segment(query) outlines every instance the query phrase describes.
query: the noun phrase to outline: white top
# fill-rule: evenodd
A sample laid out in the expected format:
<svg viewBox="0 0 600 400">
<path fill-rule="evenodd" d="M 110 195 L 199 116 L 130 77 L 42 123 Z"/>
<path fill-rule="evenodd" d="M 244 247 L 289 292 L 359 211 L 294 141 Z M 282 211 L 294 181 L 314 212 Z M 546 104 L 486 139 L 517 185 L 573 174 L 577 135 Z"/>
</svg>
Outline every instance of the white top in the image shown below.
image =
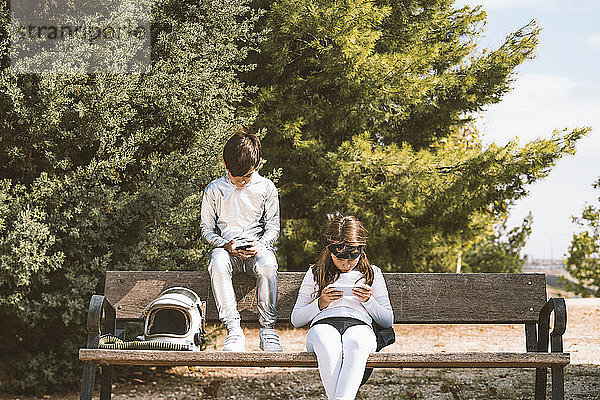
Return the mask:
<svg viewBox="0 0 600 400">
<path fill-rule="evenodd" d="M 273 182 L 254 171 L 250 181 L 244 188 L 237 188 L 230 180 L 227 173 L 222 177 L 209 183 L 204 190 L 201 211 L 201 231 L 203 239 L 210 245 L 216 247 L 221 247 L 231 240 L 252 242 L 256 240 L 266 247 L 271 248 L 278 237 L 280 229 L 278 192 Z"/>
<path fill-rule="evenodd" d="M 319 310 L 318 299 L 313 298 L 313 295 L 318 289 L 310 266 L 300 287 L 298 297 L 291 315 L 291 322 L 296 327 L 300 327 L 309 323 L 313 324 L 321 319 L 333 317 L 346 317 L 358 319 L 369 325 L 374 321 L 383 328 L 392 327 L 394 318 L 391 305 L 389 299 L 387 289 L 381 270 L 373 264 L 374 278 L 372 285 L 372 294 L 368 301 L 362 302 L 355 296 L 345 296 L 331 303 L 325 309 Z M 345 273 L 340 273 L 339 278 L 331 285 L 348 286 L 354 286 L 366 283 L 360 271 L 355 269 Z"/>
</svg>

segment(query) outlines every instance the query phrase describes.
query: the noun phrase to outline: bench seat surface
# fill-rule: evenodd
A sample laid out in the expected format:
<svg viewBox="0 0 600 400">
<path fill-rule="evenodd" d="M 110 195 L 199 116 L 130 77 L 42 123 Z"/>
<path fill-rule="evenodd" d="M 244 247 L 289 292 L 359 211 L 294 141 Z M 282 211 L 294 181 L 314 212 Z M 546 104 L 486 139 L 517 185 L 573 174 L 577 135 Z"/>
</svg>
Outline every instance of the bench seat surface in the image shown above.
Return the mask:
<svg viewBox="0 0 600 400">
<path fill-rule="evenodd" d="M 317 367 L 317 361 L 314 353 L 302 352 L 284 352 L 280 353 L 258 352 L 186 351 L 80 349 L 79 356 L 82 361 L 89 361 L 101 364 L 123 365 L 203 366 L 224 367 Z M 519 367 L 523 368 L 544 366 L 549 367 L 569 364 L 569 353 L 546 353 L 472 352 L 450 353 L 384 353 L 371 353 L 367 363 L 367 367 Z"/>
</svg>

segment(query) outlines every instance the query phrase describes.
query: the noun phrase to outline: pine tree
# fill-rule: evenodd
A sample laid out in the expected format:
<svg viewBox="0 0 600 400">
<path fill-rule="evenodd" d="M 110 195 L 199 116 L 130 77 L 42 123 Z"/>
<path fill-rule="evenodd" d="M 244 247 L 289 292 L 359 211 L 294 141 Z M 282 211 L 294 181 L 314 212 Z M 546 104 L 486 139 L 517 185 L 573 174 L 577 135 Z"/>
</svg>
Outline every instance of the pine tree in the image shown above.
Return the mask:
<svg viewBox="0 0 600 400">
<path fill-rule="evenodd" d="M 527 185 L 546 176 L 558 159 L 574 150 L 574 144 L 587 130 L 555 132 L 550 139 L 537 140 L 522 147 L 513 142 L 503 147 L 481 145 L 478 133 L 472 129 L 473 116 L 502 99 L 516 79 L 515 67 L 532 58 L 540 29 L 534 20 L 508 36 L 499 48 L 478 50 L 476 44 L 487 16 L 480 7 L 455 8 L 451 0 L 387 0 L 376 2 L 353 1 L 275 0 L 254 3 L 267 10 L 263 23 L 270 33 L 255 57 L 257 68 L 245 78 L 260 90 L 251 100 L 258 111 L 255 127 L 267 129 L 263 147 L 268 155 L 266 169 L 282 170 L 280 182 L 283 233 L 278 254 L 282 268 L 303 269 L 316 258 L 321 227 L 333 213 L 355 214 L 370 230 L 369 259 L 392 271 L 453 271 L 458 253 L 485 237 L 506 214 L 511 203 L 527 194 Z"/>
</svg>

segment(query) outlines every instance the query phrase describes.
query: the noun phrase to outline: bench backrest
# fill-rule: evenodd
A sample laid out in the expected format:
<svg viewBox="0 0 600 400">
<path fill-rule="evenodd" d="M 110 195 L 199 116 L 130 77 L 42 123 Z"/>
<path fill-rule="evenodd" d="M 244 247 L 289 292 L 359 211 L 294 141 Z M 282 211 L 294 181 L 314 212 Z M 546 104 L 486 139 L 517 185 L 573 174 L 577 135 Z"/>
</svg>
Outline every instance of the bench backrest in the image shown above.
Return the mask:
<svg viewBox="0 0 600 400">
<path fill-rule="evenodd" d="M 545 275 L 537 273 L 491 274 L 388 273 L 384 273 L 385 278 L 395 318 L 395 323 L 525 323 L 536 322 L 541 308 L 546 303 L 546 290 Z M 207 304 L 207 321 L 219 321 L 210 285 L 210 278 L 207 272 L 169 271 L 108 271 L 106 276 L 105 295 L 117 309 L 117 320 L 132 321 L 141 319 L 143 309 L 165 289 L 175 286 L 183 286 L 194 290 Z M 289 322 L 304 272 L 278 272 L 278 321 Z M 245 274 L 236 274 L 234 278 L 234 287 L 242 320 L 248 322 L 257 322 L 255 278 Z"/>
</svg>

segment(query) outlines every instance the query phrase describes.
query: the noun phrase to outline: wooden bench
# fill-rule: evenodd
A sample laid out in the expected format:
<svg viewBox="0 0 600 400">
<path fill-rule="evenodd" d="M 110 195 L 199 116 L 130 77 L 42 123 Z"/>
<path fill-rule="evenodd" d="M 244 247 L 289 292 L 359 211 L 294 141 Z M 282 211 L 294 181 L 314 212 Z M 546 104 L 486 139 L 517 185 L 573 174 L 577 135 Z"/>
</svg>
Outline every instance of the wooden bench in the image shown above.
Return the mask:
<svg viewBox="0 0 600 400">
<path fill-rule="evenodd" d="M 562 336 L 566 328 L 566 307 L 563 298 L 546 299 L 545 274 L 471 274 L 385 273 L 385 276 L 396 324 L 524 324 L 525 350 L 520 352 L 398 353 L 385 352 L 370 354 L 367 367 L 402 368 L 431 367 L 482 368 L 536 368 L 535 400 L 545 399 L 547 368 L 552 370 L 552 399 L 564 399 L 564 368 L 570 361 L 569 353 L 563 353 Z M 97 348 L 99 335 L 103 333 L 113 333 L 123 338 L 126 322 L 139 321 L 144 307 L 164 289 L 175 286 L 184 286 L 196 291 L 207 304 L 207 322 L 219 321 L 207 272 L 164 272 L 154 271 L 132 272 L 108 271 L 106 277 L 105 296 L 93 295 L 89 306 L 87 348 L 79 350 L 79 359 L 84 362 L 81 399 L 91 399 L 96 368 L 101 367 L 100 400 L 111 399 L 113 365 L 209 366 L 238 367 L 318 367 L 314 353 L 300 352 L 267 353 L 263 352 L 234 353 L 217 351 L 188 352 L 143 350 L 105 350 Z M 289 322 L 291 313 L 304 272 L 279 272 L 278 318 L 280 322 Z M 257 322 L 255 283 L 252 277 L 240 273 L 234 279 L 234 285 L 243 322 Z M 551 312 L 554 316 L 553 331 L 549 333 Z"/>
</svg>

